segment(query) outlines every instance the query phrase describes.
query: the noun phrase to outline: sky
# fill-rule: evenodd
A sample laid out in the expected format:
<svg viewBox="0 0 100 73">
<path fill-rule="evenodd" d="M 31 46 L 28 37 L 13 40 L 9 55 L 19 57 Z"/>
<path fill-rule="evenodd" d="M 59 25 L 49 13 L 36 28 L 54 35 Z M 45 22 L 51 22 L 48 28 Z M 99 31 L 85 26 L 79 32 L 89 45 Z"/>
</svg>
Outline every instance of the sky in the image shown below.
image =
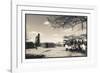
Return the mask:
<svg viewBox="0 0 100 73">
<path fill-rule="evenodd" d="M 76 36 L 81 34 L 82 33 L 86 33 L 86 29 L 85 28 L 82 32 L 81 28 L 81 24 L 79 24 L 76 26 L 75 26 L 73 31 L 72 32 L 72 28 L 55 28 L 51 27 L 51 25 L 52 24 L 48 23 L 47 18 L 49 15 L 38 15 L 30 14 L 26 14 L 25 17 L 26 22 L 25 20 L 26 30 L 26 38 L 27 40 L 25 41 L 33 41 L 34 43 L 36 35 L 39 33 L 40 33 L 40 41 L 43 42 L 55 42 L 55 43 L 59 42 L 63 42 L 63 38 L 64 36 L 68 36 L 73 34 L 76 35 Z"/>
</svg>

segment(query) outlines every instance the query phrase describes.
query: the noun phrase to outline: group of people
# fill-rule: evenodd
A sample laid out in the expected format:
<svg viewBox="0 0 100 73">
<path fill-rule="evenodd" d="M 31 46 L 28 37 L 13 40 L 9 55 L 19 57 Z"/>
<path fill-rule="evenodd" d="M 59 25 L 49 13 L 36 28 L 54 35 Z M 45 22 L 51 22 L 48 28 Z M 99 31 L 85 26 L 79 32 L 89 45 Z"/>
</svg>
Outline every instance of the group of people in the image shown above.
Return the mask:
<svg viewBox="0 0 100 73">
<path fill-rule="evenodd" d="M 87 50 L 87 41 L 86 41 L 82 39 L 73 39 L 65 41 L 64 46 L 66 49 L 66 51 L 75 51 L 85 53 Z"/>
</svg>

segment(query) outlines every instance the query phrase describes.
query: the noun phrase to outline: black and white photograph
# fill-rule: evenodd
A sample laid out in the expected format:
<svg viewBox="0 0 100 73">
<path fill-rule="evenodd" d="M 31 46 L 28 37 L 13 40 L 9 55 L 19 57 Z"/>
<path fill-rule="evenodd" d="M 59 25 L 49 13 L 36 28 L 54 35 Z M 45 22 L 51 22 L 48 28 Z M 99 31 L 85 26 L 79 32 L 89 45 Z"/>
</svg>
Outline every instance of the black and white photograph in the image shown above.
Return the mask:
<svg viewBox="0 0 100 73">
<path fill-rule="evenodd" d="M 49 58 L 66 58 L 77 57 L 75 58 L 80 57 L 87 57 L 87 53 L 88 47 L 87 49 L 88 44 L 87 46 L 88 34 L 87 36 L 88 17 L 86 16 L 70 15 L 58 15 L 36 14 L 25 14 L 25 59 L 38 59 L 42 58 L 40 59 Z"/>
</svg>

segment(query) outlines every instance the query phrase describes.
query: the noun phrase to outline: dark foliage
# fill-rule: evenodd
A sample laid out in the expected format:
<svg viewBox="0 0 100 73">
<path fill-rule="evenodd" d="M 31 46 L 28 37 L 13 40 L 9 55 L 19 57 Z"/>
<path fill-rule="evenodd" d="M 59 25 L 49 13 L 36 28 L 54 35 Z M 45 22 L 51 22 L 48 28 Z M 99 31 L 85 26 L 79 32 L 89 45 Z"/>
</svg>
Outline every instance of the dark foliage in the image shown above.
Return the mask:
<svg viewBox="0 0 100 73">
<path fill-rule="evenodd" d="M 41 58 L 45 58 L 45 55 L 36 55 L 26 54 L 25 57 L 26 59 L 30 59 Z"/>
<path fill-rule="evenodd" d="M 35 46 L 33 42 L 25 42 L 25 49 L 35 48 Z"/>
<path fill-rule="evenodd" d="M 65 28 L 73 27 L 72 28 L 72 30 L 74 26 L 80 23 L 82 24 L 82 30 L 83 28 L 83 24 L 85 21 L 87 25 L 87 16 L 50 16 L 48 17 L 47 18 L 49 22 L 50 22 L 52 27 L 57 28 L 62 28 L 60 27 Z"/>
</svg>

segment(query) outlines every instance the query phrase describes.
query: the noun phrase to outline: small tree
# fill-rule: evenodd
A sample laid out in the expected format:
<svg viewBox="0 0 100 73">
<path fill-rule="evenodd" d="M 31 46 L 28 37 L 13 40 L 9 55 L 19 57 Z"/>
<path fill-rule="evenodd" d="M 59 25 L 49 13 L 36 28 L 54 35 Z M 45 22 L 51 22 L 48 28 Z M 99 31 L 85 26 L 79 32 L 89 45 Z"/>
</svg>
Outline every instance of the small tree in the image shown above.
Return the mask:
<svg viewBox="0 0 100 73">
<path fill-rule="evenodd" d="M 38 46 L 39 48 L 40 44 L 40 35 L 39 32 L 35 39 L 35 44 L 36 50 Z"/>
</svg>

